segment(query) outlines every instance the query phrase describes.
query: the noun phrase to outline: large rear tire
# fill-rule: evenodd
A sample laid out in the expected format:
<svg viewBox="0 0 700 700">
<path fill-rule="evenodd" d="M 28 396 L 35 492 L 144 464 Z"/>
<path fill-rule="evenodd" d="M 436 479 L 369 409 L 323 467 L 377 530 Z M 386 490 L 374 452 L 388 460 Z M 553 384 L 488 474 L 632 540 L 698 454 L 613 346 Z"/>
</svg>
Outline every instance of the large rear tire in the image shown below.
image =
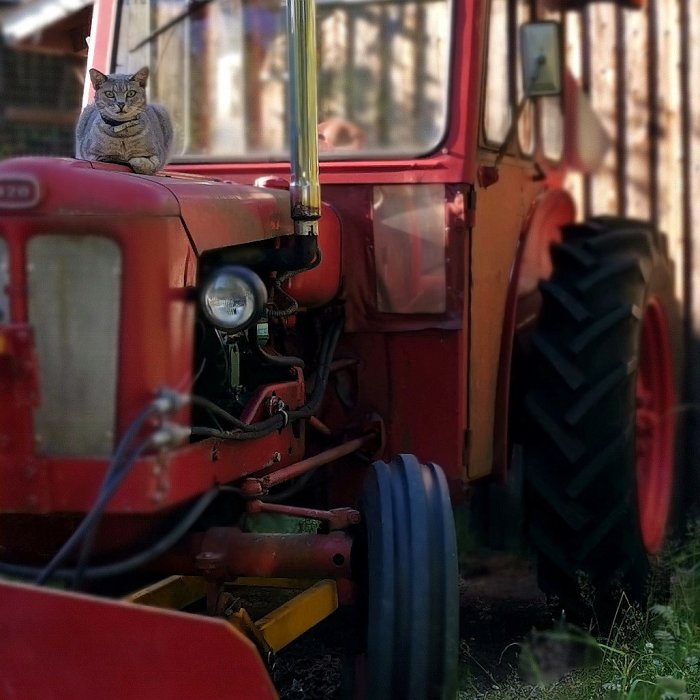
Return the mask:
<svg viewBox="0 0 700 700">
<path fill-rule="evenodd" d="M 532 338 L 533 369 L 525 405 L 532 425 L 524 451 L 527 520 L 529 535 L 538 554 L 540 585 L 570 616 L 597 620 L 600 625 L 608 625 L 621 601 L 643 604 L 647 598 L 651 556 L 661 550 L 670 519 L 675 478 L 674 363 L 670 333 L 678 328 L 673 298 L 672 267 L 661 250 L 661 240 L 646 223 L 601 217 L 584 224 L 566 227 L 562 242 L 552 248 L 554 270 L 551 279 L 541 285 L 543 301 L 540 323 Z"/>
<path fill-rule="evenodd" d="M 363 527 L 353 555 L 353 567 L 364 573 L 360 578 L 366 624 L 366 654 L 363 683 L 365 687 L 356 695 L 371 700 L 446 700 L 456 697 L 459 628 L 457 547 L 451 504 L 444 474 L 436 464 L 421 465 L 413 455 L 400 455 L 388 463 L 380 461 L 373 464 L 365 484 L 361 504 Z"/>
</svg>

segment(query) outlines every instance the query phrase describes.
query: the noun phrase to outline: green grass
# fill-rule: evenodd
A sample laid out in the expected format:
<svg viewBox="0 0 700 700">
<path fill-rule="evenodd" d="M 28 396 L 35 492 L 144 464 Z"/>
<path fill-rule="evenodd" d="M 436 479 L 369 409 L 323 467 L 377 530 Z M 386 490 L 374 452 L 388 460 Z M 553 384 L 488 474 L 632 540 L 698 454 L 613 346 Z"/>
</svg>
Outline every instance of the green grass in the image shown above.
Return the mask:
<svg viewBox="0 0 700 700">
<path fill-rule="evenodd" d="M 664 603 L 652 602 L 646 612 L 629 608 L 622 613 L 623 605 L 607 638 L 594 639 L 582 631 L 562 623 L 548 631 L 531 635 L 519 645 L 519 672 L 514 669 L 505 681 L 492 679 L 490 687 L 465 675 L 460 685 L 460 700 L 484 699 L 499 700 L 526 698 L 549 700 L 592 700 L 598 698 L 614 700 L 683 700 L 700 699 L 700 526 L 696 526 L 683 546 L 669 556 L 670 575 L 670 593 Z"/>
</svg>

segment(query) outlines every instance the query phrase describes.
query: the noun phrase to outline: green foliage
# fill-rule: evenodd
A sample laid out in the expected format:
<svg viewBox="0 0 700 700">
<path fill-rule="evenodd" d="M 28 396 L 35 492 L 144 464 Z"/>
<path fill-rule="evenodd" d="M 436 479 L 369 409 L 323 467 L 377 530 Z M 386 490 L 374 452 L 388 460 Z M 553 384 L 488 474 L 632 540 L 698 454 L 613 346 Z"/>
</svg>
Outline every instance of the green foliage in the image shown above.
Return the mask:
<svg viewBox="0 0 700 700">
<path fill-rule="evenodd" d="M 245 531 L 259 533 L 298 534 L 317 534 L 321 522 L 317 520 L 273 513 L 260 513 L 258 514 L 247 514 Z"/>
<path fill-rule="evenodd" d="M 670 574 L 670 588 L 663 596 L 663 602 L 651 605 L 646 613 L 632 607 L 621 606 L 614 624 L 607 638 L 594 641 L 582 632 L 568 633 L 561 622 L 549 632 L 530 635 L 520 646 L 521 673 L 513 672 L 507 682 L 492 681 L 489 690 L 479 686 L 467 675 L 462 678 L 460 700 L 487 698 L 491 700 L 508 700 L 522 698 L 549 700 L 683 700 L 700 699 L 700 524 L 692 529 L 684 546 L 669 557 Z M 595 665 L 576 663 L 560 665 L 559 673 L 551 674 L 551 659 L 569 654 L 572 646 L 581 646 L 583 639 L 589 660 L 591 644 L 598 646 L 600 654 Z M 546 646 L 537 641 L 545 634 Z M 549 657 L 543 657 L 542 648 L 549 652 Z"/>
</svg>

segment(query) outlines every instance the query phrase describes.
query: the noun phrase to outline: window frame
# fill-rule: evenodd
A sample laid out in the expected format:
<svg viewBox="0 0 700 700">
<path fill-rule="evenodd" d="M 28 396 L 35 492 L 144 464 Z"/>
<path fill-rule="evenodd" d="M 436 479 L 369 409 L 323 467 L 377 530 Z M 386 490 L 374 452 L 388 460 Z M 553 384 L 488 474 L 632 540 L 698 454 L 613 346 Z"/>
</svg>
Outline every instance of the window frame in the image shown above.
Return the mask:
<svg viewBox="0 0 700 700">
<path fill-rule="evenodd" d="M 558 157 L 554 158 L 545 154 L 544 123 L 544 110 L 539 99 L 529 100 L 523 109 L 531 111 L 531 143 L 529 147 L 523 143 L 522 132 L 522 116 L 516 128 L 516 138 L 510 133 L 513 128 L 513 119 L 516 118 L 519 104 L 518 94 L 522 81 L 518 40 L 520 23 L 518 15 L 519 7 L 528 6 L 530 19 L 525 21 L 556 21 L 560 24 L 563 51 L 566 44 L 566 25 L 563 11 L 547 11 L 544 0 L 490 0 L 485 23 L 486 40 L 482 73 L 482 84 L 479 135 L 479 144 L 481 148 L 493 152 L 498 152 L 503 148 L 506 138 L 510 140 L 506 153 L 509 157 L 528 163 L 535 161 L 542 161 L 551 167 L 562 163 L 565 153 L 566 126 L 564 116 L 564 94 L 553 99 L 557 99 L 562 123 L 560 147 Z M 508 38 L 506 43 L 507 51 L 508 108 L 510 113 L 509 127 L 504 140 L 496 141 L 489 137 L 486 126 L 487 121 L 486 112 L 488 105 L 489 68 L 488 63 L 491 32 L 492 8 L 496 1 L 503 1 L 506 6 L 506 18 Z"/>
<path fill-rule="evenodd" d="M 319 159 L 322 163 L 362 161 L 369 164 L 376 163 L 411 161 L 434 158 L 441 154 L 453 128 L 454 115 L 450 108 L 450 104 L 454 89 L 456 44 L 459 38 L 455 19 L 458 10 L 459 0 L 414 0 L 428 4 L 441 1 L 446 4 L 447 26 L 445 55 L 445 80 L 441 97 L 443 113 L 443 119 L 429 147 L 411 149 L 412 143 L 403 144 L 399 147 L 371 148 L 349 151 L 336 150 L 319 152 Z M 244 166 L 264 162 L 270 164 L 283 164 L 289 161 L 289 143 L 279 151 L 217 154 L 200 152 L 196 153 L 179 153 L 172 156 L 169 161 L 173 166 L 186 168 L 193 165 L 209 165 L 228 164 Z M 123 12 L 126 4 L 125 0 L 118 0 L 115 13 L 114 31 L 109 63 L 111 72 L 122 70 L 117 68 L 120 41 L 119 40 Z M 381 3 L 390 4 L 392 0 L 375 0 Z M 286 101 L 280 107 L 286 112 L 288 105 Z M 144 0 L 152 7 L 154 0 Z M 327 0 L 328 4 L 333 5 L 335 0 Z M 349 4 L 356 4 L 355 0 L 350 0 Z M 187 134 L 182 137 L 187 140 Z"/>
</svg>

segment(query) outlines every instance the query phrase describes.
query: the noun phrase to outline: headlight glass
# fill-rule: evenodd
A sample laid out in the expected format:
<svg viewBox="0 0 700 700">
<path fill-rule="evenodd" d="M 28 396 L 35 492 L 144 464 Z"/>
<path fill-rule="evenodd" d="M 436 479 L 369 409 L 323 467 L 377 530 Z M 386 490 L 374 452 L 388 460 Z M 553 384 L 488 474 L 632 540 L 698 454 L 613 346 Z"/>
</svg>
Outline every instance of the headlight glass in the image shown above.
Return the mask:
<svg viewBox="0 0 700 700">
<path fill-rule="evenodd" d="M 249 326 L 261 313 L 267 300 L 267 291 L 261 279 L 250 269 L 238 266 L 225 266 L 212 273 L 201 290 L 201 304 L 205 315 L 215 327 L 228 332 L 238 332 Z"/>
</svg>

